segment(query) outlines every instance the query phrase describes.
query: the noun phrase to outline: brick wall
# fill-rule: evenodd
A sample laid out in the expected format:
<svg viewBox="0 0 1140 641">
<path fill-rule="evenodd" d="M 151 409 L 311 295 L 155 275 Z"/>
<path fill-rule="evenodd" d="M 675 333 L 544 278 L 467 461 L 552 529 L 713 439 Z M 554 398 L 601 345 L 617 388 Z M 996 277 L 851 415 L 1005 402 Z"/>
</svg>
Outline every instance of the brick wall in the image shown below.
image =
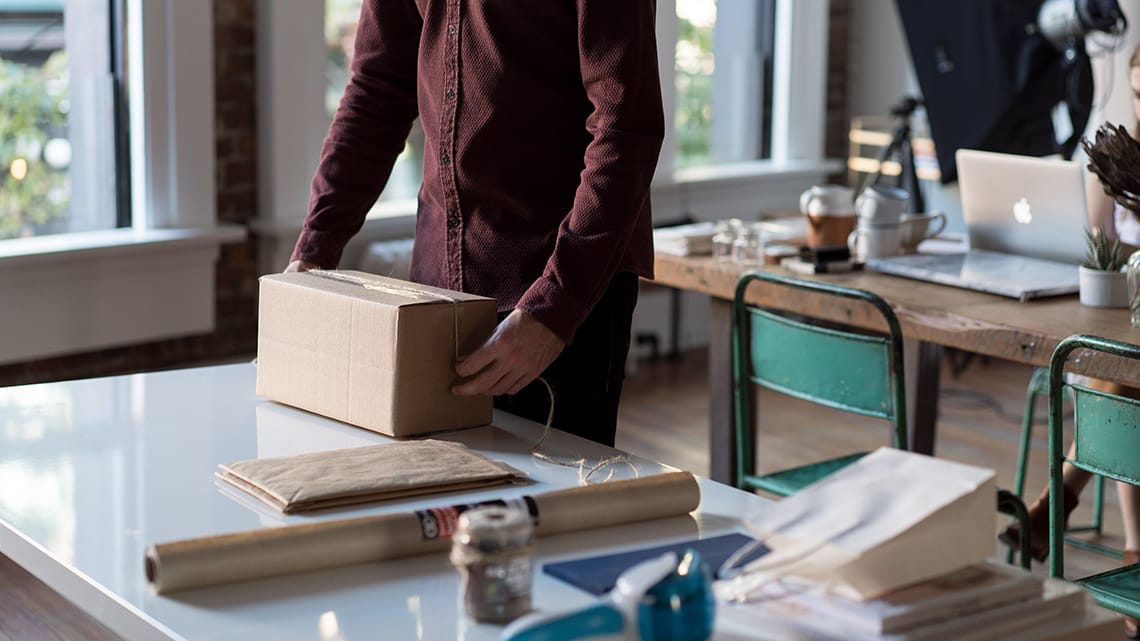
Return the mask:
<svg viewBox="0 0 1140 641">
<path fill-rule="evenodd" d="M 847 111 L 847 68 L 848 56 L 850 0 L 831 0 L 829 15 L 829 42 L 827 68 L 827 95 L 825 145 L 825 153 L 828 158 L 846 159 L 848 152 L 848 133 L 850 117 Z M 847 172 L 843 171 L 832 177 L 835 182 L 845 182 Z"/>
<path fill-rule="evenodd" d="M 255 242 L 248 240 L 242 243 L 222 246 L 216 272 L 216 331 L 211 334 L 10 365 L 0 367 L 0 386 L 126 373 L 251 358 L 255 352 L 257 271 Z M 216 149 L 217 153 L 217 208 L 219 221 L 226 223 L 246 224 L 256 216 L 256 175 L 255 0 L 215 0 Z"/>
</svg>

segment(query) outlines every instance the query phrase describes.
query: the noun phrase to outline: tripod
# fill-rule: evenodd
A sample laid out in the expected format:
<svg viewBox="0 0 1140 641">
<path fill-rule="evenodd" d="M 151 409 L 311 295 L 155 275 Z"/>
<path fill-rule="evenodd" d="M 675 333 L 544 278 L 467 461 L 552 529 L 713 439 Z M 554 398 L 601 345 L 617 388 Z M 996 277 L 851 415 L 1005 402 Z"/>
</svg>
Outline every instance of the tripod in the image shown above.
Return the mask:
<svg viewBox="0 0 1140 641">
<path fill-rule="evenodd" d="M 891 108 L 890 115 L 897 121 L 891 131 L 892 137 L 890 142 L 878 155 L 878 168 L 863 185 L 863 187 L 876 184 L 881 180 L 883 163 L 897 152 L 901 169 L 898 186 L 909 193 L 907 213 L 922 213 L 926 211 L 925 203 L 917 177 L 914 160 L 914 155 L 911 137 L 911 117 L 916 108 L 922 105 L 921 99 L 911 96 L 905 96 Z"/>
</svg>

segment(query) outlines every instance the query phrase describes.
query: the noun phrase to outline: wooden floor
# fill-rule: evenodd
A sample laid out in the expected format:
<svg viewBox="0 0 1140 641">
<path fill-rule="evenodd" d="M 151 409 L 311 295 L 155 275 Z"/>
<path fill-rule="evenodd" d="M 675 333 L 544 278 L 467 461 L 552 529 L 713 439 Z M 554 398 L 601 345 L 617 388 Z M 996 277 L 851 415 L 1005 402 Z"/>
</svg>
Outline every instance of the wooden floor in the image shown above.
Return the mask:
<svg viewBox="0 0 1140 641">
<path fill-rule="evenodd" d="M 642 362 L 626 383 L 617 441 L 619 448 L 707 476 L 709 467 L 707 451 L 707 362 L 704 351 L 692 351 L 674 361 Z M 1029 367 L 1004 362 L 973 359 L 958 371 L 959 361 L 948 357 L 944 371 L 938 425 L 937 453 L 946 458 L 997 469 L 999 485 L 1011 487 Z M 759 399 L 765 418 L 759 427 L 763 445 L 758 464 L 763 469 L 772 469 L 840 453 L 874 448 L 888 441 L 884 423 L 823 409 L 773 393 L 762 393 Z M 0 555 L 0 641 L 117 641 L 115 636 L 4 557 Z M 1045 481 L 1044 404 L 1037 409 L 1038 420 L 1027 493 L 1035 494 Z M 1109 559 L 1070 548 L 1066 557 L 1071 576 L 1080 576 L 1113 567 Z M 1105 542 L 1120 545 L 1120 523 L 1114 492 L 1109 491 Z M 1090 518 L 1089 499 L 1075 513 L 1075 522 Z M 1003 523 L 995 512 L 995 532 Z M 1045 569 L 1035 565 L 1035 573 Z"/>
</svg>

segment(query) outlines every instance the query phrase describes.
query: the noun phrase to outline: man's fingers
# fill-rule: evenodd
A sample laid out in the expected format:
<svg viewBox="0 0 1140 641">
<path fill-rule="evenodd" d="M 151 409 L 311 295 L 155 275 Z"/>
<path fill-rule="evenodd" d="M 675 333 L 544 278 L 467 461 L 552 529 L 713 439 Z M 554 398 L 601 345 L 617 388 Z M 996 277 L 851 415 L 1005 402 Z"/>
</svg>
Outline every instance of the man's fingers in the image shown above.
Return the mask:
<svg viewBox="0 0 1140 641">
<path fill-rule="evenodd" d="M 538 375 L 534 375 L 529 373 L 518 378 L 512 387 L 505 392 L 507 394 L 516 394 L 520 392 L 536 379 Z"/>
<path fill-rule="evenodd" d="M 495 361 L 496 354 L 495 343 L 488 341 L 475 351 L 457 361 L 455 369 L 457 374 L 462 377 L 467 377 L 475 375 Z"/>
<path fill-rule="evenodd" d="M 527 372 L 522 372 L 512 371 L 501 379 L 491 390 L 492 395 L 514 394 L 525 386 L 525 383 L 531 379 L 531 375 Z"/>
<path fill-rule="evenodd" d="M 452 392 L 457 395 L 464 396 L 470 396 L 490 393 L 490 389 L 511 373 L 508 368 L 496 362 L 495 364 L 480 372 L 472 378 L 459 385 L 452 387 Z"/>
<path fill-rule="evenodd" d="M 318 268 L 318 266 L 309 262 L 301 260 L 296 260 L 289 263 L 289 264 L 284 271 L 287 273 L 294 272 L 303 272 Z"/>
</svg>

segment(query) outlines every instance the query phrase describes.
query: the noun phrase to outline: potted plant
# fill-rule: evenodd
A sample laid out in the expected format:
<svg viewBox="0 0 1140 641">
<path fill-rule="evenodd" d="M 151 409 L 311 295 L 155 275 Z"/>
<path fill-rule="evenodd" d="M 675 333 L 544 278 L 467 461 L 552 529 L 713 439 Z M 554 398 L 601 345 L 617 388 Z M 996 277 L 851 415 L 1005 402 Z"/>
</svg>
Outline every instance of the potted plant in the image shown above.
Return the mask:
<svg viewBox="0 0 1140 641">
<path fill-rule="evenodd" d="M 1126 275 L 1122 270 L 1127 260 L 1119 241 L 1110 241 L 1101 227 L 1086 230 L 1087 251 L 1086 256 L 1079 268 L 1079 296 L 1081 304 L 1097 307 L 1128 307 L 1129 303 Z"/>
</svg>

